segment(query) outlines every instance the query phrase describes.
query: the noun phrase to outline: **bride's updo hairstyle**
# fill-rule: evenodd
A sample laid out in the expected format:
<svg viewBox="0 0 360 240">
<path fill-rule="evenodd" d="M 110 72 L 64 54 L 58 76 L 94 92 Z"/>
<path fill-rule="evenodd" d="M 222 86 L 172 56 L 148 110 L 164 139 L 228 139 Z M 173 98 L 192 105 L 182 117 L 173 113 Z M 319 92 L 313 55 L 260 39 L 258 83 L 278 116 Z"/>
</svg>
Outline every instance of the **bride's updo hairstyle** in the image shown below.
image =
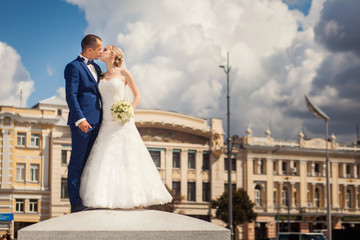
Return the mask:
<svg viewBox="0 0 360 240">
<path fill-rule="evenodd" d="M 115 67 L 120 67 L 122 65 L 123 61 L 124 55 L 121 49 L 113 45 L 109 45 L 109 48 L 111 52 L 115 55 L 114 62 L 115 63 L 113 63 Z"/>
</svg>

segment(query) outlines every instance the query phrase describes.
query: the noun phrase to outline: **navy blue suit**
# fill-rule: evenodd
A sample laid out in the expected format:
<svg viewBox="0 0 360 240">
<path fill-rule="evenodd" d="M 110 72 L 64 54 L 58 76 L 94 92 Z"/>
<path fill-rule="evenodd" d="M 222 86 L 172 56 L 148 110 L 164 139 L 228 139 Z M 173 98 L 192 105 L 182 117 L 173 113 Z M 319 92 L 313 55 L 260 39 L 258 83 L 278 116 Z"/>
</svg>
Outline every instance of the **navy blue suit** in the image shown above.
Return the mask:
<svg viewBox="0 0 360 240">
<path fill-rule="evenodd" d="M 98 86 L 100 79 L 98 74 L 98 81 L 96 81 L 82 58 L 79 57 L 68 64 L 65 69 L 64 74 L 66 85 L 66 100 L 70 111 L 68 119 L 68 124 L 70 127 L 72 135 L 72 149 L 69 166 L 68 167 L 68 180 L 67 178 L 69 198 L 72 208 L 77 205 L 82 203 L 79 193 L 81 175 L 87 159 L 98 133 L 102 115 L 101 102 L 101 98 Z M 74 123 L 84 117 L 92 127 L 87 133 L 82 132 Z M 100 68 L 97 64 L 93 63 L 97 73 L 99 72 Z"/>
</svg>

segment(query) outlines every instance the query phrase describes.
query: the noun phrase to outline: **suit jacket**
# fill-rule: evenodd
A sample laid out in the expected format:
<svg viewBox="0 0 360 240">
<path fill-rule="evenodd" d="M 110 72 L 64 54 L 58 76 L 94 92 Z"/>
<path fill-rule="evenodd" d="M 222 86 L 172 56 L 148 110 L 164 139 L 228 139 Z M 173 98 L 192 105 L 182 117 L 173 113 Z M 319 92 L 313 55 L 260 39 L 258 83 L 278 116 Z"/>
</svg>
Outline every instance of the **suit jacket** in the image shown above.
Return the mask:
<svg viewBox="0 0 360 240">
<path fill-rule="evenodd" d="M 65 68 L 64 75 L 66 83 L 66 100 L 70 111 L 68 118 L 68 125 L 73 124 L 80 119 L 85 118 L 92 125 L 99 123 L 101 119 L 101 98 L 98 86 L 100 79 L 99 75 L 100 67 L 94 63 L 95 69 L 98 75 L 98 81 L 95 80 L 92 74 L 82 59 L 79 57 L 68 64 Z"/>
</svg>

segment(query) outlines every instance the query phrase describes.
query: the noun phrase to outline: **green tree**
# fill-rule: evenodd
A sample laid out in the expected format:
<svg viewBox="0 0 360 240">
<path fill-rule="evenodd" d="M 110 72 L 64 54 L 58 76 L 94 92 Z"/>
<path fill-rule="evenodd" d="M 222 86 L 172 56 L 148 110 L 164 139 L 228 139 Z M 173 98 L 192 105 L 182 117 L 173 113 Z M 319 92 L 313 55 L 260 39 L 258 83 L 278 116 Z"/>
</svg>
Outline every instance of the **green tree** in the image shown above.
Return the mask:
<svg viewBox="0 0 360 240">
<path fill-rule="evenodd" d="M 240 188 L 236 191 L 233 190 L 233 224 L 234 226 L 248 222 L 252 222 L 256 220 L 257 215 L 254 211 L 253 208 L 255 205 L 249 198 L 246 191 Z M 211 200 L 211 207 L 216 209 L 216 218 L 217 218 L 228 224 L 228 191 L 226 191 L 216 200 Z"/>
</svg>

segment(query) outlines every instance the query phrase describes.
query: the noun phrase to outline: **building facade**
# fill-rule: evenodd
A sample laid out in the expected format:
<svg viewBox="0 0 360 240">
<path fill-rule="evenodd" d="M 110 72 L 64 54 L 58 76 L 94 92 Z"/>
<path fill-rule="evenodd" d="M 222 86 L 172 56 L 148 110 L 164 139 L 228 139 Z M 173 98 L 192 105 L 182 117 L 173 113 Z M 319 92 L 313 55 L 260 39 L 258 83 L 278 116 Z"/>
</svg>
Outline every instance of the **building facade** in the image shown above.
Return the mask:
<svg viewBox="0 0 360 240">
<path fill-rule="evenodd" d="M 56 117 L 53 110 L 49 110 L 29 109 L 0 106 L 0 152 L 1 156 L 0 169 L 0 178 L 1 182 L 0 195 L 0 233 L 4 233 L 8 229 L 13 233 L 23 227 L 49 218 L 50 200 L 50 185 L 49 178 L 50 160 L 49 155 L 51 150 L 50 148 L 51 132 L 56 122 Z"/>
<path fill-rule="evenodd" d="M 298 232 L 311 232 L 315 230 L 326 229 L 327 198 L 326 187 L 326 143 L 324 139 L 304 139 L 304 134 L 300 132 L 298 141 L 282 141 L 272 138 L 269 131 L 265 131 L 266 137 L 253 137 L 249 128 L 246 135 L 241 140 L 241 147 L 238 151 L 240 157 L 239 161 L 243 161 L 244 187 L 251 199 L 255 204 L 255 209 L 258 215 L 255 223 L 245 225 L 245 239 L 256 239 L 275 238 L 278 231 L 289 231 Z M 329 149 L 332 225 L 333 229 L 348 228 L 360 228 L 360 146 L 342 146 L 336 142 L 336 138 L 333 134 L 328 144 Z"/>
<path fill-rule="evenodd" d="M 70 213 L 70 207 L 67 190 L 67 168 L 71 152 L 71 134 L 67 122 L 68 109 L 65 101 L 61 98 L 54 97 L 41 101 L 31 109 L 0 106 L 0 112 L 0 181 L 0 233 L 9 229 L 16 235 L 17 230 L 32 223 Z M 316 229 L 326 229 L 325 141 L 321 139 L 305 139 L 301 132 L 297 141 L 284 141 L 273 139 L 267 130 L 264 137 L 254 137 L 248 128 L 246 135 L 238 140 L 233 149 L 231 159 L 233 188 L 244 188 L 255 205 L 258 216 L 256 221 L 237 228 L 237 239 L 254 239 L 275 238 L 278 231 L 287 231 L 290 224 L 291 231 L 311 232 Z M 227 188 L 228 178 L 226 149 L 221 119 L 205 119 L 168 111 L 139 109 L 135 111 L 136 125 L 156 165 L 164 183 L 177 195 L 183 199 L 176 207 L 175 212 L 205 220 L 224 226 L 224 223 L 214 218 L 215 210 L 210 208 L 210 201 L 219 197 Z M 360 228 L 360 148 L 356 146 L 343 146 L 336 142 L 336 137 L 332 136 L 329 145 L 333 228 Z"/>
</svg>

